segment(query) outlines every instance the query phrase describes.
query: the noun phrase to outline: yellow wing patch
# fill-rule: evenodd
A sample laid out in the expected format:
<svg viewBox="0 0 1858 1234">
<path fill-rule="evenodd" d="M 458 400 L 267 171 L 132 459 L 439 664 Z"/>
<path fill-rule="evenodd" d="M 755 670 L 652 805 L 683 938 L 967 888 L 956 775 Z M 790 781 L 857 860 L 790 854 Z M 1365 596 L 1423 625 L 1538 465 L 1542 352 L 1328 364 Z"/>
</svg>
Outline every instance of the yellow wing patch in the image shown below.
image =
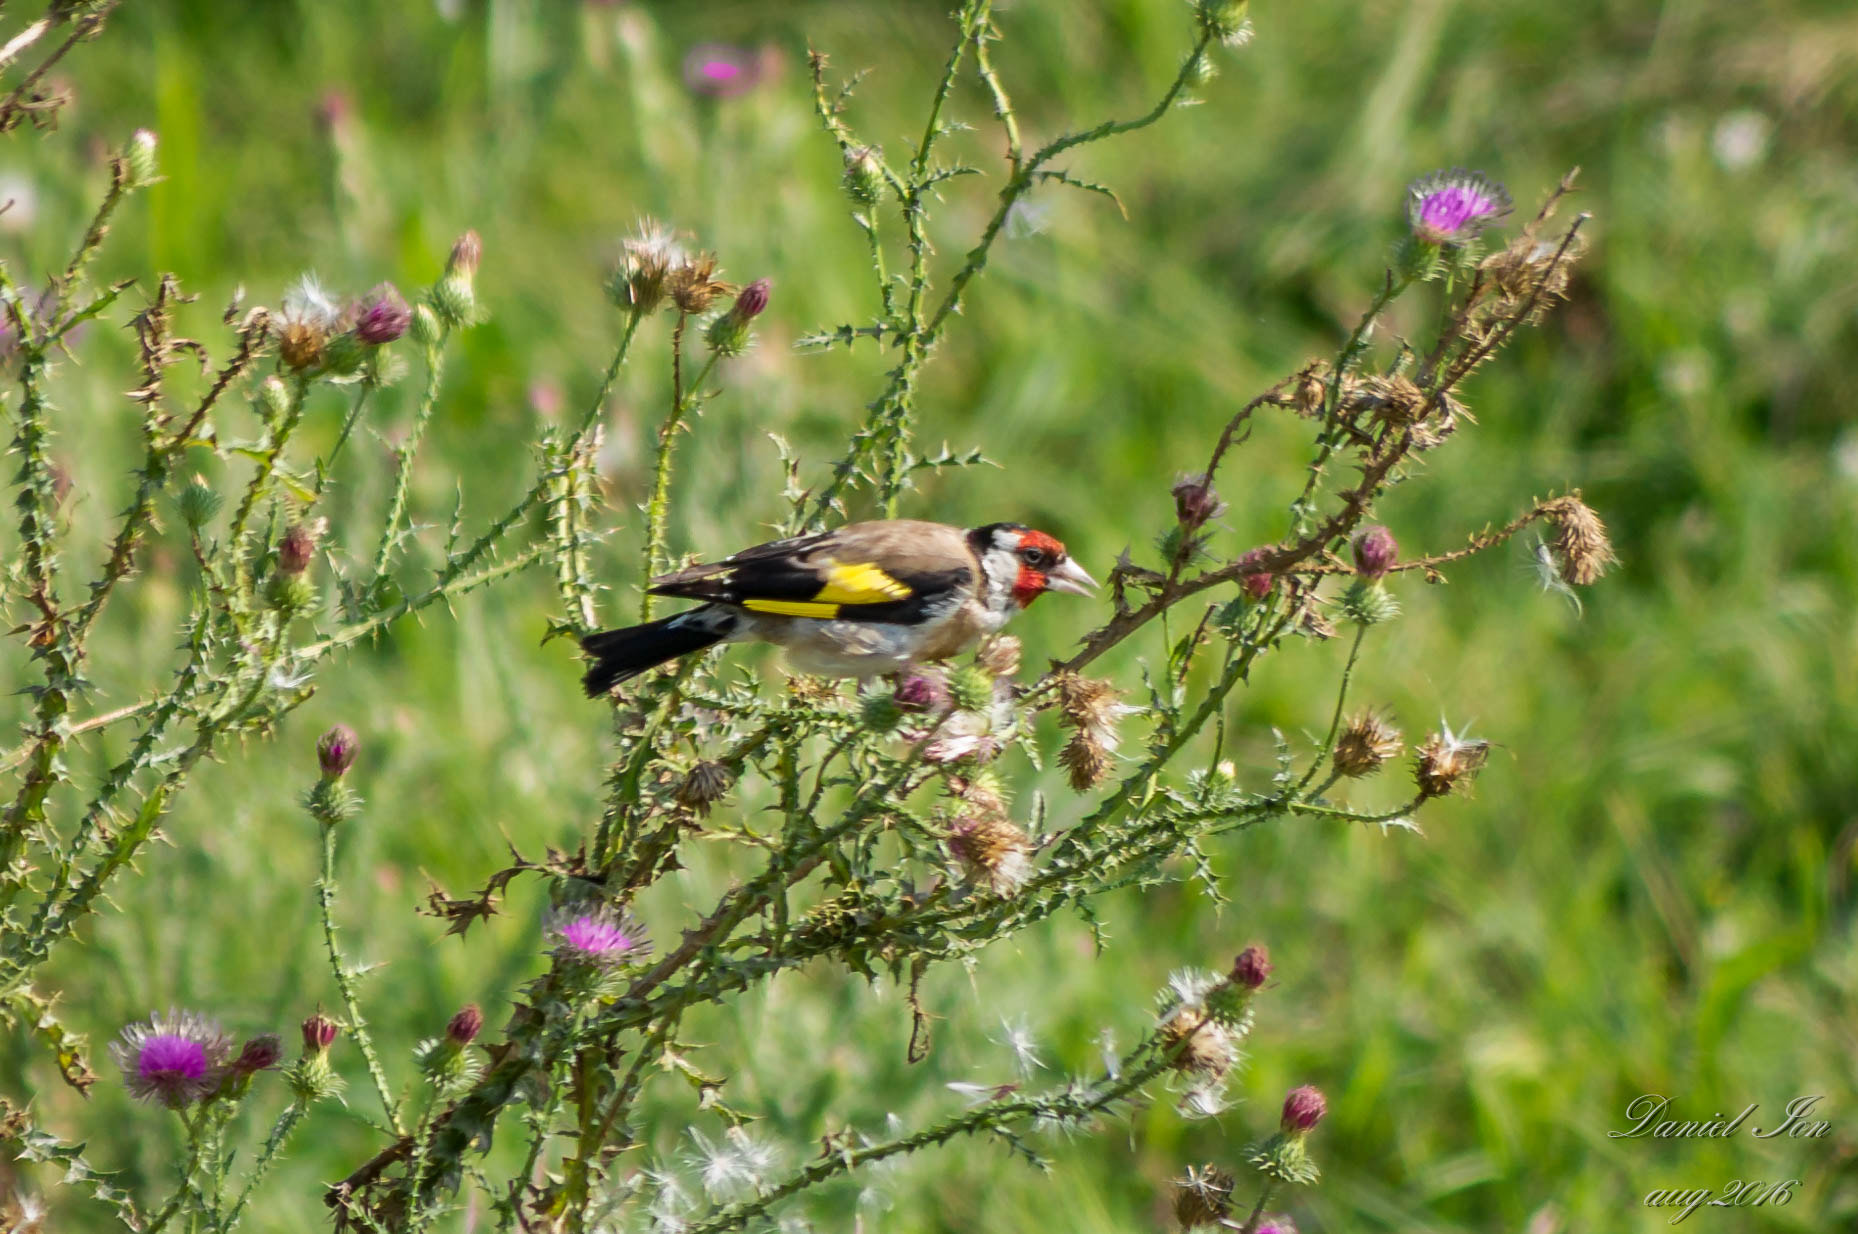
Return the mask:
<svg viewBox="0 0 1858 1234">
<path fill-rule="evenodd" d="M 847 565 L 834 563 L 828 572 L 826 584 L 815 597 L 815 601 L 824 604 L 856 605 L 875 604 L 909 598 L 912 594 L 911 589 L 876 566 L 868 563 Z"/>
<path fill-rule="evenodd" d="M 763 599 L 748 599 L 741 602 L 741 607 L 753 612 L 794 617 L 830 619 L 838 615 L 841 605 L 837 603 L 814 601 L 798 601 Z"/>
</svg>

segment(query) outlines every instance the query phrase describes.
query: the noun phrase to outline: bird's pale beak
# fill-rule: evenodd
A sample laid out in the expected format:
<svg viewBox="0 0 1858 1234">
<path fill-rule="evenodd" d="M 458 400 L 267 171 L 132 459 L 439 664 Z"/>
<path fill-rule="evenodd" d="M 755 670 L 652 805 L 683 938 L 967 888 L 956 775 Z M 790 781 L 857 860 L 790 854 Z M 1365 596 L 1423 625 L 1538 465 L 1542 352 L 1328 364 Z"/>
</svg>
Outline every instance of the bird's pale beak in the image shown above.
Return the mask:
<svg viewBox="0 0 1858 1234">
<path fill-rule="evenodd" d="M 1073 561 L 1067 558 L 1047 574 L 1048 590 L 1084 596 L 1090 596 L 1098 584 L 1091 576 Z"/>
</svg>

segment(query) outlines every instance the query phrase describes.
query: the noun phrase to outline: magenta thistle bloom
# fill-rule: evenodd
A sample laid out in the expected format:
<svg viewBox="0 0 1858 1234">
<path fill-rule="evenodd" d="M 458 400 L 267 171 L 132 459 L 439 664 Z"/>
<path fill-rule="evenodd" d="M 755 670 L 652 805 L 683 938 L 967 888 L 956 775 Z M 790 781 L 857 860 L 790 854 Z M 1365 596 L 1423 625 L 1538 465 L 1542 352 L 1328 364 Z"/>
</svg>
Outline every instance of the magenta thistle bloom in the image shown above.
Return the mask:
<svg viewBox="0 0 1858 1234">
<path fill-rule="evenodd" d="M 1245 948 L 1236 958 L 1229 977 L 1234 983 L 1248 990 L 1257 990 L 1266 982 L 1274 968 L 1269 959 L 1266 947 L 1261 944 L 1253 944 Z"/>
<path fill-rule="evenodd" d="M 340 778 L 352 767 L 358 752 L 358 738 L 352 729 L 345 725 L 337 724 L 326 731 L 319 740 L 317 748 L 319 766 L 324 776 L 331 778 Z"/>
<path fill-rule="evenodd" d="M 1491 221 L 1509 212 L 1512 204 L 1510 196 L 1502 186 L 1481 173 L 1457 168 L 1448 171 L 1434 172 L 1413 182 L 1408 188 L 1408 217 L 1414 233 L 1420 240 L 1434 244 L 1461 243 L 1474 237 Z"/>
<path fill-rule="evenodd" d="M 372 290 L 357 309 L 355 332 L 360 341 L 369 345 L 379 345 L 394 341 L 404 335 L 412 320 L 412 311 L 395 287 L 390 283 L 383 283 Z"/>
<path fill-rule="evenodd" d="M 1352 549 L 1357 572 L 1363 578 L 1371 581 L 1382 579 L 1398 562 L 1398 545 L 1391 532 L 1385 526 L 1375 525 L 1359 531 L 1353 540 Z"/>
<path fill-rule="evenodd" d="M 943 682 L 937 677 L 919 672 L 912 672 L 898 678 L 894 691 L 893 697 L 897 705 L 906 711 L 932 711 L 942 708 L 947 702 L 947 691 Z"/>
<path fill-rule="evenodd" d="M 1313 1086 L 1305 1085 L 1294 1089 L 1287 1095 L 1282 1110 L 1281 1129 L 1285 1134 L 1304 1133 L 1314 1128 L 1326 1114 L 1326 1100 L 1322 1092 Z"/>
<path fill-rule="evenodd" d="M 741 94 L 753 88 L 759 77 L 759 67 L 755 57 L 744 49 L 723 44 L 708 43 L 693 47 L 684 60 L 683 73 L 686 86 L 695 93 L 718 97 L 727 97 Z"/>
<path fill-rule="evenodd" d="M 554 908 L 550 913 L 546 931 L 555 939 L 557 956 L 602 966 L 615 967 L 640 960 L 651 951 L 651 942 L 642 927 L 630 913 L 610 905 L 584 903 Z"/>
<path fill-rule="evenodd" d="M 156 1101 L 174 1110 L 211 1096 L 219 1085 L 232 1042 L 214 1021 L 195 1013 L 172 1009 L 164 1016 L 155 1016 L 126 1026 L 109 1050 L 121 1070 L 130 1093 L 138 1099 Z"/>
</svg>

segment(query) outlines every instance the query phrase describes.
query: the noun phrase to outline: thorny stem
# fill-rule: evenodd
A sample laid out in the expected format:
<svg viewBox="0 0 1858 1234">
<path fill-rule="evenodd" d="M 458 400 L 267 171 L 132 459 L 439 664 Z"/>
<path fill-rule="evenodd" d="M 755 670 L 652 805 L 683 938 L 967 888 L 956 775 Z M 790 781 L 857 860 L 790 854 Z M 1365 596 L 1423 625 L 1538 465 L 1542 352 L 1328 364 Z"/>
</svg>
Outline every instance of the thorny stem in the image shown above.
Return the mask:
<svg viewBox="0 0 1858 1234">
<path fill-rule="evenodd" d="M 663 572 L 669 512 L 669 492 L 675 443 L 685 418 L 700 397 L 703 385 L 717 363 L 718 353 L 712 351 L 688 388 L 683 387 L 682 344 L 688 315 L 680 313 L 672 341 L 673 373 L 672 405 L 666 419 L 659 431 L 656 452 L 653 490 L 648 509 L 648 532 L 644 555 L 644 576 L 648 581 Z M 647 589 L 641 596 L 641 621 L 651 620 L 655 597 Z"/>
<path fill-rule="evenodd" d="M 371 1078 L 395 1134 L 404 1134 L 398 1107 L 372 1041 L 355 992 L 351 971 L 344 962 L 337 942 L 334 918 L 336 833 L 340 824 L 319 820 L 322 848 L 321 876 L 317 884 L 318 901 L 326 951 L 345 1010 L 349 1028 L 364 1059 Z"/>
<path fill-rule="evenodd" d="M 426 429 L 435 408 L 442 383 L 444 348 L 450 331 L 446 331 L 424 351 L 427 379 L 408 434 L 398 452 L 398 463 L 393 490 L 386 518 L 370 571 L 371 578 L 378 581 L 385 575 L 389 558 L 398 539 L 400 524 L 405 515 L 412 469 Z"/>
<path fill-rule="evenodd" d="M 251 1168 L 248 1178 L 219 1228 L 221 1232 L 229 1231 L 236 1225 L 250 1196 L 274 1164 L 278 1154 L 298 1123 L 308 1112 L 308 1105 L 303 1099 L 296 1099 L 282 1111 L 275 1122 Z"/>
<path fill-rule="evenodd" d="M 1262 1185 L 1258 1199 L 1240 1234 L 1256 1234 L 1264 1215 L 1264 1211 L 1275 1188 L 1275 1180 L 1267 1177 Z"/>
<path fill-rule="evenodd" d="M 1293 795 L 1300 796 L 1319 772 L 1325 759 L 1333 752 L 1341 725 L 1350 683 L 1368 627 L 1358 623 L 1338 688 L 1335 706 L 1327 734 L 1311 761 L 1311 765 L 1297 785 Z"/>
</svg>

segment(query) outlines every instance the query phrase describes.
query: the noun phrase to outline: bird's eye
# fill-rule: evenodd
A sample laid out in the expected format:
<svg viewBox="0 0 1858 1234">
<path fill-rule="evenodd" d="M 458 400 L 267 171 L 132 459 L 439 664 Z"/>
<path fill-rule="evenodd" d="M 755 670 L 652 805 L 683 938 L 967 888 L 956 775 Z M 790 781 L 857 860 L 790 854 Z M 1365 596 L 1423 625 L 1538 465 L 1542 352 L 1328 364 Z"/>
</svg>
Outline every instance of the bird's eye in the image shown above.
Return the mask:
<svg viewBox="0 0 1858 1234">
<path fill-rule="evenodd" d="M 1045 550 L 1034 547 L 1022 550 L 1020 555 L 1023 562 L 1034 569 L 1043 569 L 1050 565 L 1051 561 L 1049 553 Z"/>
</svg>

